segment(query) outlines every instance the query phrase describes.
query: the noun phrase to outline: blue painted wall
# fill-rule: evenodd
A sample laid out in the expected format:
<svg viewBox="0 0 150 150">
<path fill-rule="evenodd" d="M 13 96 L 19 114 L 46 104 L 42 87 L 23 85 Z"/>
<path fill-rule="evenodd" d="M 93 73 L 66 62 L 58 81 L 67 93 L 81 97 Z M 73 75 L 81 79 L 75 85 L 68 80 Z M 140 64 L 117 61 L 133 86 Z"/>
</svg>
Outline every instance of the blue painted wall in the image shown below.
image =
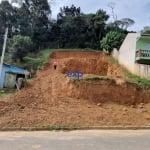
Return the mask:
<svg viewBox="0 0 150 150">
<path fill-rule="evenodd" d="M 2 69 L 1 75 L 0 78 L 0 88 L 3 88 L 3 86 L 5 78 L 5 74 L 6 72 L 10 72 L 18 74 L 25 74 L 26 69 L 25 71 L 24 69 L 13 66 L 7 64 L 3 64 Z"/>
</svg>

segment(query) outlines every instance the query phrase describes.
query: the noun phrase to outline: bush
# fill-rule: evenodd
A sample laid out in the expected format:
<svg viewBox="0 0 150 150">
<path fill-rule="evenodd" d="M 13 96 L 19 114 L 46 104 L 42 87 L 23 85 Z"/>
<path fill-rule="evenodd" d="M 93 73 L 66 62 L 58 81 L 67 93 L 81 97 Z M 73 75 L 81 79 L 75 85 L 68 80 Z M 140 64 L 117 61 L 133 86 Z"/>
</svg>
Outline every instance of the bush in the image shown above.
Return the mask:
<svg viewBox="0 0 150 150">
<path fill-rule="evenodd" d="M 101 47 L 102 49 L 108 52 L 110 52 L 114 49 L 112 48 L 116 48 L 119 49 L 126 35 L 124 33 L 115 31 L 110 31 L 112 32 L 108 32 L 104 38 L 100 41 Z"/>
</svg>

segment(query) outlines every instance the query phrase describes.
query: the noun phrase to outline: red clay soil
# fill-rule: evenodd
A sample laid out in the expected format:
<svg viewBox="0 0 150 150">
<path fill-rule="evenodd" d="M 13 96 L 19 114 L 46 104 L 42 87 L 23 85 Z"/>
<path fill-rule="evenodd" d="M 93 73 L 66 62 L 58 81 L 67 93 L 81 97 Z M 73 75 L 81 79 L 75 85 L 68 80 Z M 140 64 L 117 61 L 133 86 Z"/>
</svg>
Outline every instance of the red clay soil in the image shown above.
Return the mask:
<svg viewBox="0 0 150 150">
<path fill-rule="evenodd" d="M 118 67 L 114 66 L 108 61 L 106 56 L 99 52 L 56 52 L 52 54 L 49 62 L 41 71 L 37 72 L 37 77 L 31 81 L 27 87 L 21 90 L 10 97 L 0 102 L 0 127 L 16 126 L 19 127 L 48 126 L 52 126 L 57 125 L 62 126 L 66 125 L 67 126 L 141 126 L 150 124 L 150 96 L 149 91 L 146 91 L 136 85 L 127 83 L 123 80 L 125 77 L 122 71 Z M 83 79 L 79 80 L 71 80 L 65 75 L 69 71 L 82 71 L 84 74 Z M 86 80 L 87 77 L 95 76 L 96 75 L 109 77 L 108 79 L 100 80 Z M 52 65 L 55 60 L 58 65 L 56 70 L 54 70 Z"/>
</svg>

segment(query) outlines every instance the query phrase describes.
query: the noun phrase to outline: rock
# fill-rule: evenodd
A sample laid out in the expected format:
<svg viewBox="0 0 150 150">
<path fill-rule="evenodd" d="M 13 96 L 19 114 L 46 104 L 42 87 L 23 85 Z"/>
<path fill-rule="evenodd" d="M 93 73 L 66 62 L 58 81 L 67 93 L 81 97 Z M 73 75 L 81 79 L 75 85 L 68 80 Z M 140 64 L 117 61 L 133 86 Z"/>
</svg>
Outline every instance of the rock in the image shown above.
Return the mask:
<svg viewBox="0 0 150 150">
<path fill-rule="evenodd" d="M 34 96 L 37 98 L 40 96 L 38 94 Z"/>
<path fill-rule="evenodd" d="M 24 109 L 25 107 L 26 106 L 21 106 L 20 109 Z"/>
<path fill-rule="evenodd" d="M 134 105 L 129 106 L 132 108 L 133 108 L 137 107 Z"/>
<path fill-rule="evenodd" d="M 143 113 L 143 109 L 139 109 L 138 108 L 137 113 Z"/>
<path fill-rule="evenodd" d="M 145 105 L 143 104 L 145 103 L 140 103 L 141 106 Z"/>
<path fill-rule="evenodd" d="M 128 111 L 127 108 L 123 108 L 123 111 Z"/>
<path fill-rule="evenodd" d="M 98 103 L 97 106 L 102 106 L 102 103 Z"/>
<path fill-rule="evenodd" d="M 140 103 L 139 106 L 139 108 L 144 108 L 144 103 Z"/>
<path fill-rule="evenodd" d="M 142 105 L 140 105 L 139 108 L 144 108 L 144 106 Z"/>
<path fill-rule="evenodd" d="M 126 113 L 125 111 L 121 114 L 126 115 L 127 115 L 127 111 Z"/>
</svg>

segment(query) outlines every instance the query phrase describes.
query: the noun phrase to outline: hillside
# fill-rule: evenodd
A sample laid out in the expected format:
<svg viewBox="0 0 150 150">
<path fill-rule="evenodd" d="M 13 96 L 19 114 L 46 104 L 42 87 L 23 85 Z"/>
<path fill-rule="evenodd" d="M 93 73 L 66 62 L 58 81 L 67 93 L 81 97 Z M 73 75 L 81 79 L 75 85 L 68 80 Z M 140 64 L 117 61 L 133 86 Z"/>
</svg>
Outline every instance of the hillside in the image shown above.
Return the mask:
<svg viewBox="0 0 150 150">
<path fill-rule="evenodd" d="M 126 77 L 120 68 L 113 65 L 109 62 L 107 56 L 100 52 L 75 52 L 63 51 L 61 52 L 55 52 L 51 55 L 48 63 L 43 67 L 41 71 L 38 71 L 36 76 L 28 86 L 10 97 L 0 101 L 0 127 L 9 126 L 21 127 L 36 126 L 52 126 L 56 125 L 63 126 L 126 126 L 135 126 L 150 125 L 150 94 L 148 90 L 145 90 L 137 85 L 125 81 Z M 82 80 L 71 80 L 65 75 L 69 72 L 77 72 L 78 70 L 84 73 Z M 53 65 L 54 60 L 58 65 L 56 70 L 54 70 Z"/>
</svg>

